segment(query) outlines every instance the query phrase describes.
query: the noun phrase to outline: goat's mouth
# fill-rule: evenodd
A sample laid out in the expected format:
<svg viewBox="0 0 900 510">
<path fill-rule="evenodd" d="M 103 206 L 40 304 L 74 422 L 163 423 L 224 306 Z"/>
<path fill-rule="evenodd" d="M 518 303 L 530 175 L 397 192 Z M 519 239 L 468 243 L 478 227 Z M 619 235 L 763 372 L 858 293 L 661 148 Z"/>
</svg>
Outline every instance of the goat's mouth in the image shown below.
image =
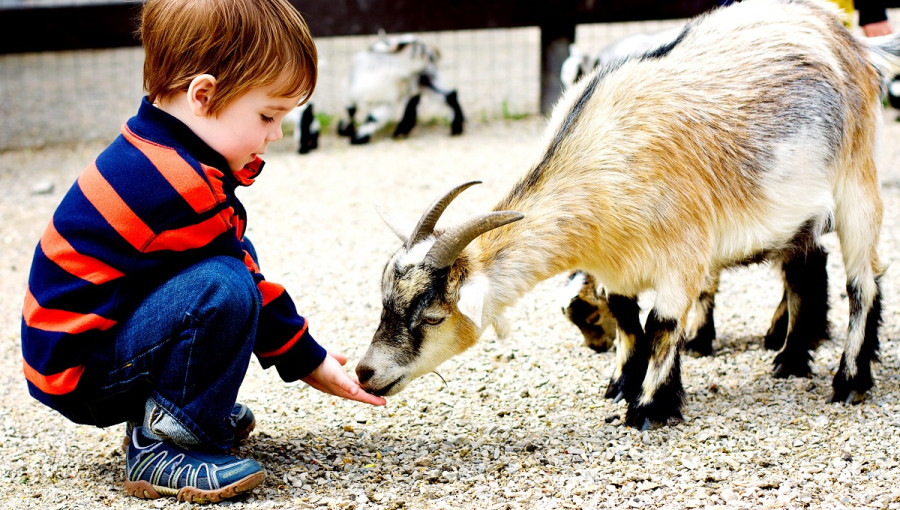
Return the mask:
<svg viewBox="0 0 900 510">
<path fill-rule="evenodd" d="M 392 391 L 405 377 L 401 376 L 396 379 L 390 383 L 378 389 L 374 389 L 368 388 L 367 391 L 372 394 L 378 396 L 386 396 L 390 395 Z"/>
</svg>

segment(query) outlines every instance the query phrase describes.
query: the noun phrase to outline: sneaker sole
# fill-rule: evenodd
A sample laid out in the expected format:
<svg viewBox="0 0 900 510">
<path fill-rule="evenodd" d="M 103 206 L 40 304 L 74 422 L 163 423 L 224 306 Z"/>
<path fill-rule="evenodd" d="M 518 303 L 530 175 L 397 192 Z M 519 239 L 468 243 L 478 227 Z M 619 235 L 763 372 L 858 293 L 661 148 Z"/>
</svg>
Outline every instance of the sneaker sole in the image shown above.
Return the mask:
<svg viewBox="0 0 900 510">
<path fill-rule="evenodd" d="M 259 472 L 250 475 L 225 487 L 214 490 L 204 490 L 194 487 L 184 487 L 180 489 L 172 489 L 167 487 L 155 486 L 143 480 L 125 482 L 125 490 L 131 495 L 143 499 L 155 499 L 174 496 L 179 501 L 185 501 L 199 504 L 220 502 L 224 499 L 228 499 L 249 491 L 262 484 L 265 478 L 265 472 Z"/>
</svg>

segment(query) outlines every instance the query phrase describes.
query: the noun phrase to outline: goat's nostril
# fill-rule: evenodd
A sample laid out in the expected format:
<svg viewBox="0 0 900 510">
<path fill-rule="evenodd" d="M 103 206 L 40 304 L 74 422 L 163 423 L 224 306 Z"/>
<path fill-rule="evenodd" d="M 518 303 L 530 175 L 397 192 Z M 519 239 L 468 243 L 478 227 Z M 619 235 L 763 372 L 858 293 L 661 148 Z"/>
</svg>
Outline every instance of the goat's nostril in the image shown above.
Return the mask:
<svg viewBox="0 0 900 510">
<path fill-rule="evenodd" d="M 357 366 L 356 371 L 359 382 L 365 384 L 374 374 L 374 370 L 370 368 L 366 367 L 359 365 L 361 366 Z"/>
</svg>

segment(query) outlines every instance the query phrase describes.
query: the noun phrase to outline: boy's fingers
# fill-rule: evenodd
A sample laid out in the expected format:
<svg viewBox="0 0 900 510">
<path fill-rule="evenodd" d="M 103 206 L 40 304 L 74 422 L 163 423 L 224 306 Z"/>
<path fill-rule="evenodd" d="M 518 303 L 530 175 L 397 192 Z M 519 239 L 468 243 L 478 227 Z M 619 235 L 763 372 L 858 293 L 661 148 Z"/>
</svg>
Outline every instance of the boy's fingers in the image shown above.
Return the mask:
<svg viewBox="0 0 900 510">
<path fill-rule="evenodd" d="M 373 395 L 366 392 L 360 389 L 360 390 L 355 396 L 351 397 L 354 400 L 364 403 L 366 403 L 377 406 L 382 406 L 386 404 L 386 400 L 384 398 Z"/>
<path fill-rule="evenodd" d="M 337 360 L 342 366 L 346 364 L 347 362 L 347 357 L 339 353 L 337 353 L 329 352 L 328 354 Z"/>
</svg>

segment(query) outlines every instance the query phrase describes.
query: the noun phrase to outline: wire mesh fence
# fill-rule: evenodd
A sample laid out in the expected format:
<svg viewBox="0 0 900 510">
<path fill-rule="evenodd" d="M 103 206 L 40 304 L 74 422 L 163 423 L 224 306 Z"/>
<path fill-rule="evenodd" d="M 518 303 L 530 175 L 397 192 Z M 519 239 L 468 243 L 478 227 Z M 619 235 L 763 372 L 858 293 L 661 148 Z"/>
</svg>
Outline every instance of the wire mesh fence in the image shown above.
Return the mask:
<svg viewBox="0 0 900 510">
<path fill-rule="evenodd" d="M 0 150 L 65 143 L 112 139 L 118 132 L 122 123 L 136 111 L 142 92 L 143 50 L 138 47 L 127 48 L 0 55 Z M 419 34 L 425 41 L 438 47 L 441 54 L 440 68 L 445 84 L 458 90 L 459 100 L 468 119 L 475 122 L 537 114 L 540 110 L 540 31 L 536 28 L 500 29 L 432 32 Z M 351 62 L 354 54 L 368 47 L 378 36 L 366 36 L 318 38 L 320 74 L 313 100 L 317 113 L 337 118 L 343 114 Z M 576 43 L 585 53 L 594 54 L 607 45 L 629 34 L 654 32 L 681 24 L 686 20 L 666 20 L 619 23 L 579 25 L 576 31 Z M 420 119 L 445 119 L 450 115 L 440 98 L 425 95 L 420 108 Z M 0 0 L 0 7 L 35 5 L 73 4 L 72 0 Z M 891 9 L 888 14 L 895 30 L 900 30 L 900 9 Z M 96 0 L 79 0 L 88 3 Z"/>
</svg>

